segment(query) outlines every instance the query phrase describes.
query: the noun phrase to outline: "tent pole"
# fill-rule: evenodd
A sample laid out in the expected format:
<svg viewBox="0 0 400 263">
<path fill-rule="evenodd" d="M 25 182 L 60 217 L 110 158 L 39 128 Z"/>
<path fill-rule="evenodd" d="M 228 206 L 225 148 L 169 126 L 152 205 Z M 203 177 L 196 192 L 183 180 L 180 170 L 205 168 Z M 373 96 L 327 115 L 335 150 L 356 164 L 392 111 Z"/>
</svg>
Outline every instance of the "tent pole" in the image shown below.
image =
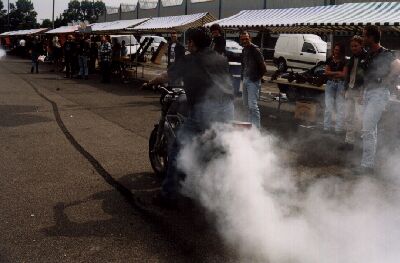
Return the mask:
<svg viewBox="0 0 400 263">
<path fill-rule="evenodd" d="M 222 17 L 222 4 L 223 6 L 222 0 L 219 0 L 219 19 L 223 18 Z"/>
</svg>

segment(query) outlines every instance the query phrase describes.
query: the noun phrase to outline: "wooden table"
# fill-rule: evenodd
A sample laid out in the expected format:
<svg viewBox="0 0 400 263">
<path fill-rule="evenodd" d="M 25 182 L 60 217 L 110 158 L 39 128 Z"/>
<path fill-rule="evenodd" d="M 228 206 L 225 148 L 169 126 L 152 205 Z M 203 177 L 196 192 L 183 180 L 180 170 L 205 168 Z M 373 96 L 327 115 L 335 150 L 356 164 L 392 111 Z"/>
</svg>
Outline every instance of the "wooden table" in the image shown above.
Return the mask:
<svg viewBox="0 0 400 263">
<path fill-rule="evenodd" d="M 282 94 L 285 93 L 289 100 L 297 100 L 299 97 L 310 100 L 311 99 L 315 100 L 315 97 L 322 95 L 325 92 L 326 84 L 319 87 L 308 83 L 296 83 L 296 81 L 290 82 L 287 79 L 279 78 L 271 82 L 277 84 L 279 89 L 278 102 L 278 110 L 280 110 L 281 104 L 285 102 L 282 101 Z"/>
</svg>

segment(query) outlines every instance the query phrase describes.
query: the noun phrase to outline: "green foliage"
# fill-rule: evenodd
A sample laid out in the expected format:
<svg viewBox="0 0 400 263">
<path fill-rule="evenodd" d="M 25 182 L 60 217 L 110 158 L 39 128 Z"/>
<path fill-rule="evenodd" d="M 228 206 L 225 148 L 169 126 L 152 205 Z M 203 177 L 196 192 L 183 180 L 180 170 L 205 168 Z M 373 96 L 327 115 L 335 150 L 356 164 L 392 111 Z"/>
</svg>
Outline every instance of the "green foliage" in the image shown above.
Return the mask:
<svg viewBox="0 0 400 263">
<path fill-rule="evenodd" d="M 53 25 L 51 20 L 49 19 L 45 19 L 41 22 L 43 23 L 39 26 L 42 28 L 52 28 Z"/>
<path fill-rule="evenodd" d="M 71 0 L 68 5 L 68 9 L 64 10 L 61 16 L 55 20 L 55 27 L 64 26 L 74 21 L 89 21 L 91 24 L 97 21 L 100 15 L 102 15 L 105 11 L 105 4 L 101 1 L 95 1 L 95 2 L 87 0 L 80 1 L 76 0 Z"/>
<path fill-rule="evenodd" d="M 10 29 L 13 30 L 29 29 L 36 28 L 38 27 L 37 18 L 37 13 L 34 9 L 33 3 L 29 0 L 17 0 L 15 4 L 10 4 Z"/>
</svg>

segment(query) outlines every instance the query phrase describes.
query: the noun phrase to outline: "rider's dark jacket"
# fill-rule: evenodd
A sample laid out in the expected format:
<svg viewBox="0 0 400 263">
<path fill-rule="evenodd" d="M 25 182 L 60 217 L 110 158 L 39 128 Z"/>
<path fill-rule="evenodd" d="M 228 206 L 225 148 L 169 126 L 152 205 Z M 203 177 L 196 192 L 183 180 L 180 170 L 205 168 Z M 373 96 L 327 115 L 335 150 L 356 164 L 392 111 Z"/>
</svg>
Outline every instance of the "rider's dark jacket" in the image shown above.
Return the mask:
<svg viewBox="0 0 400 263">
<path fill-rule="evenodd" d="M 188 102 L 189 109 L 193 109 L 197 105 L 207 101 L 214 101 L 221 102 L 233 100 L 233 89 L 231 76 L 229 72 L 229 66 L 227 58 L 208 48 L 193 54 L 187 55 L 182 59 L 172 65 L 168 70 L 168 74 L 170 78 L 182 78 Z"/>
</svg>

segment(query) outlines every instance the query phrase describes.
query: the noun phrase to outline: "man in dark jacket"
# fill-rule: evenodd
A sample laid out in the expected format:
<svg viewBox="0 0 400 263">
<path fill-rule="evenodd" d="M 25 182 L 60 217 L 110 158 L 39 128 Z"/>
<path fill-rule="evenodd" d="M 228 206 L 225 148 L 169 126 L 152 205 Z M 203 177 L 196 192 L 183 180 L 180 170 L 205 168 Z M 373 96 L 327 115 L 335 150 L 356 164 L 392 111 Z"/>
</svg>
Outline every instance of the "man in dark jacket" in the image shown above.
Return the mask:
<svg viewBox="0 0 400 263">
<path fill-rule="evenodd" d="M 258 101 L 261 87 L 261 80 L 266 72 L 266 67 L 263 56 L 259 48 L 252 43 L 250 36 L 248 32 L 241 32 L 240 37 L 240 41 L 244 48 L 242 52 L 242 74 L 241 74 L 243 82 L 243 101 L 244 105 L 248 110 L 248 118 L 251 123 L 258 128 L 262 127 L 261 126 L 260 121 L 260 113 L 258 105 Z"/>
<path fill-rule="evenodd" d="M 83 78 L 88 79 L 89 70 L 88 67 L 88 59 L 90 55 L 90 46 L 89 39 L 87 38 L 83 38 L 79 43 L 78 53 L 79 69 L 79 73 L 78 78 Z"/>
<path fill-rule="evenodd" d="M 171 35 L 171 41 L 168 46 L 168 55 L 167 53 L 168 61 L 168 68 L 170 67 L 172 63 L 174 63 L 179 60 L 183 58 L 185 54 L 185 49 L 183 45 L 178 41 L 178 37 L 176 32 L 173 32 Z"/>
<path fill-rule="evenodd" d="M 218 53 L 222 55 L 225 55 L 226 49 L 226 41 L 223 35 L 222 29 L 219 24 L 213 24 L 210 28 L 211 34 L 212 32 L 213 40 L 211 46 L 212 49 Z"/>
<path fill-rule="evenodd" d="M 40 55 L 41 55 L 44 53 L 43 44 L 40 40 L 38 36 L 35 36 L 32 46 L 31 51 L 31 61 L 32 59 L 31 73 L 34 73 L 34 70 L 36 70 L 36 73 L 39 73 L 39 63 L 38 59 Z"/>
<path fill-rule="evenodd" d="M 369 49 L 365 59 L 361 64 L 364 71 L 364 98 L 363 125 L 362 129 L 363 149 L 361 164 L 354 172 L 361 175 L 374 173 L 376 148 L 377 144 L 378 131 L 377 127 L 389 101 L 390 93 L 390 88 L 393 83 L 393 78 L 398 74 L 394 74 L 392 64 L 395 60 L 395 56 L 392 52 L 381 46 L 381 32 L 378 26 L 372 25 L 365 27 L 363 35 L 365 46 Z"/>
<path fill-rule="evenodd" d="M 189 54 L 171 66 L 166 74 L 152 82 L 153 84 L 165 82 L 172 78 L 182 78 L 184 85 L 183 87 L 186 93 L 189 112 L 188 117 L 178 132 L 177 140 L 170 148 L 168 154 L 168 168 L 166 176 L 162 186 L 162 200 L 167 200 L 168 203 L 173 202 L 179 191 L 179 172 L 177 168 L 177 158 L 181 145 L 186 143 L 193 139 L 196 135 L 200 134 L 217 122 L 223 123 L 231 121 L 234 117 L 233 94 L 233 90 L 228 62 L 226 58 L 217 54 L 216 52 L 210 49 L 211 39 L 207 29 L 203 28 L 190 29 L 187 33 Z"/>
<path fill-rule="evenodd" d="M 72 35 L 68 35 L 67 41 L 64 44 L 63 48 L 64 56 L 66 71 L 66 78 L 72 78 L 74 70 L 75 70 L 75 66 L 76 48 L 76 44 Z"/>
</svg>

